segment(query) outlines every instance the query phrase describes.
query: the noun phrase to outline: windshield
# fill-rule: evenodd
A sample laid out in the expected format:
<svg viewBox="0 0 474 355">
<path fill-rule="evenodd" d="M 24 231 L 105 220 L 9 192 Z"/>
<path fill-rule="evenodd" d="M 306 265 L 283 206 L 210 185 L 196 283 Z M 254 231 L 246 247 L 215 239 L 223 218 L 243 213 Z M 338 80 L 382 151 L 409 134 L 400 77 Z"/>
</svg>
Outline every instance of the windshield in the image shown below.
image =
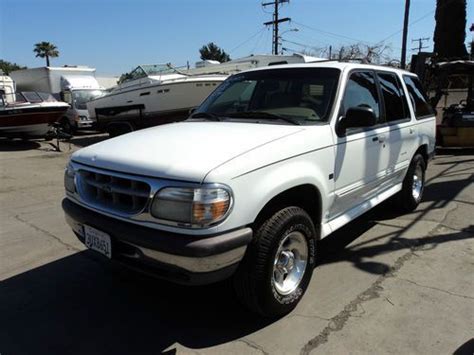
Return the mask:
<svg viewBox="0 0 474 355">
<path fill-rule="evenodd" d="M 339 79 L 340 70 L 331 68 L 289 68 L 287 69 L 273 69 L 243 73 L 232 76 L 213 92 L 199 108 L 193 116 L 202 118 L 205 113 L 221 117 L 244 119 L 261 119 L 290 118 L 298 124 L 307 124 L 328 121 Z"/>
<path fill-rule="evenodd" d="M 86 103 L 91 100 L 101 96 L 104 95 L 104 91 L 100 90 L 76 90 L 72 92 L 73 100 L 74 107 L 77 109 L 83 110 L 87 109 Z"/>
</svg>

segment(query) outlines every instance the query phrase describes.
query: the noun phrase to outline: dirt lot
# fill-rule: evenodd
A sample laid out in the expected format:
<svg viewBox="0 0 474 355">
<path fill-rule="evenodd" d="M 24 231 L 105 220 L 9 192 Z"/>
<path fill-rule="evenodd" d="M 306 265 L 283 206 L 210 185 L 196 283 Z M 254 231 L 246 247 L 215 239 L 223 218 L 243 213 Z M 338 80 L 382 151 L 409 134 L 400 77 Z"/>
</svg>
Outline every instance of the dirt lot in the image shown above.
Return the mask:
<svg viewBox="0 0 474 355">
<path fill-rule="evenodd" d="M 62 153 L 56 152 L 45 142 L 0 142 L 0 355 L 32 354 L 109 354 L 206 353 L 337 354 L 356 353 L 423 354 L 474 353 L 474 150 L 442 151 L 430 165 L 424 201 L 414 213 L 401 216 L 394 213 L 390 203 L 386 203 L 322 241 L 320 249 L 322 257 L 303 302 L 290 315 L 275 321 L 262 320 L 249 313 L 238 304 L 226 284 L 190 288 L 178 286 L 102 263 L 100 259 L 84 249 L 65 223 L 60 205 L 63 194 L 63 170 L 72 151 L 100 140 L 104 136 L 81 136 L 73 139 L 73 145 L 61 144 Z"/>
</svg>

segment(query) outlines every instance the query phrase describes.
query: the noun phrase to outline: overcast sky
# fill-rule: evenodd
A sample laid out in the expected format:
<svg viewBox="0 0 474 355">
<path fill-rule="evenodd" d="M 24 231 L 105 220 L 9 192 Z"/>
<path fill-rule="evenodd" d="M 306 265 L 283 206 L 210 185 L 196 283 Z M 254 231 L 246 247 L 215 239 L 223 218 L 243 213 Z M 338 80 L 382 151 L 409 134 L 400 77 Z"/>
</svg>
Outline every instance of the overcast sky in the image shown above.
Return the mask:
<svg viewBox="0 0 474 355">
<path fill-rule="evenodd" d="M 254 53 L 271 53 L 271 29 L 263 27 L 263 22 L 271 20 L 271 13 L 266 13 L 258 0 L 0 0 L 0 58 L 31 67 L 44 65 L 44 59 L 35 58 L 32 51 L 34 43 L 41 41 L 53 42 L 59 49 L 60 57 L 52 61 L 52 65 L 77 64 L 96 67 L 99 74 L 119 74 L 129 70 L 139 64 L 172 62 L 176 66 L 183 65 L 188 61 L 193 65 L 199 58 L 198 48 L 212 40 L 235 58 Z M 281 25 L 281 31 L 296 28 L 300 31 L 283 33 L 284 47 L 296 51 L 333 45 L 334 47 L 356 42 L 376 43 L 383 40 L 392 46 L 392 57 L 400 59 L 401 32 L 405 0 L 291 0 L 289 4 L 281 5 L 281 17 L 292 17 L 292 23 Z M 416 47 L 411 38 L 430 37 L 428 50 L 432 49 L 434 21 L 435 0 L 411 0 L 409 47 Z M 468 15 L 467 40 L 471 40 L 472 35 L 468 30 L 474 19 L 473 0 L 468 0 Z"/>
</svg>

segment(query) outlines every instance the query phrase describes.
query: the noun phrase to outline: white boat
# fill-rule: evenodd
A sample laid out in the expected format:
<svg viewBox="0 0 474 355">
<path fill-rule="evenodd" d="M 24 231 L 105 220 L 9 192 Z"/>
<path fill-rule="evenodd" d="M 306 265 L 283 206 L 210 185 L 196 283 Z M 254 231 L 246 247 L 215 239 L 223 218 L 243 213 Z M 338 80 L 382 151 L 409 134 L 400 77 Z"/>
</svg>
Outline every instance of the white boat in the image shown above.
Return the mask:
<svg viewBox="0 0 474 355">
<path fill-rule="evenodd" d="M 0 76 L 0 137 L 18 137 L 25 138 L 44 137 L 50 129 L 52 124 L 58 120 L 66 111 L 70 106 L 66 103 L 56 101 L 52 95 L 46 93 L 30 92 L 15 92 L 15 88 L 13 82 L 9 76 Z"/>
<path fill-rule="evenodd" d="M 168 64 L 141 65 L 132 71 L 124 82 L 112 89 L 108 94 L 92 100 L 87 103 L 90 118 L 97 120 L 98 129 L 105 129 L 112 133 L 111 124 L 125 125 L 125 131 L 148 127 L 175 121 L 186 119 L 190 110 L 200 105 L 204 99 L 230 75 L 249 69 L 270 65 L 311 62 L 322 59 L 318 58 L 294 54 L 290 56 L 260 55 L 250 56 L 223 63 L 212 61 L 205 61 L 196 63 L 196 68 L 190 69 L 175 68 Z"/>
</svg>

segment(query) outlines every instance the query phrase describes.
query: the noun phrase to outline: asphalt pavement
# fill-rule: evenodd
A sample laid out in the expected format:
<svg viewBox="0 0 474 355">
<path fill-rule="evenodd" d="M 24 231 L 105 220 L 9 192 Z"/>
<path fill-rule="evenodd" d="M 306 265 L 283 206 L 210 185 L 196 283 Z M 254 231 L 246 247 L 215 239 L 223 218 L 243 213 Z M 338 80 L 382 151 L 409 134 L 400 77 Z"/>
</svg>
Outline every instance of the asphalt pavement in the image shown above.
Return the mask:
<svg viewBox="0 0 474 355">
<path fill-rule="evenodd" d="M 76 149 L 104 139 L 104 135 L 86 135 L 73 138 L 72 143 L 61 143 L 59 152 L 46 142 L 0 141 L 0 355 L 35 354 L 178 354 L 192 353 L 215 354 L 231 353 L 238 354 L 350 354 L 366 353 L 389 354 L 474 354 L 474 150 L 441 150 L 429 166 L 424 200 L 414 213 L 403 215 L 396 213 L 390 200 L 321 241 L 320 261 L 304 299 L 292 313 L 278 320 L 261 319 L 250 313 L 239 304 L 226 283 L 197 287 L 179 286 L 104 263 L 100 256 L 85 250 L 66 224 L 60 205 L 63 194 L 63 171 L 69 156 Z"/>
</svg>

